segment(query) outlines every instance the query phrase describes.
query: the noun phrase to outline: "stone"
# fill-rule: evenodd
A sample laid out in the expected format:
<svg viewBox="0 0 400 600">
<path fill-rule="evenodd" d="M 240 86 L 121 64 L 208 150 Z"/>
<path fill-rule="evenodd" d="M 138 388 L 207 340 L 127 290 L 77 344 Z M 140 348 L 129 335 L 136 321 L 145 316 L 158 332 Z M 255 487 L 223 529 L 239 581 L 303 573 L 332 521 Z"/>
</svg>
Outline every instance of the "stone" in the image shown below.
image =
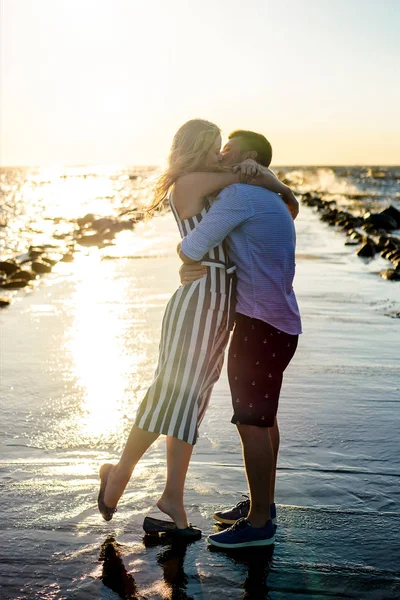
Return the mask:
<svg viewBox="0 0 400 600">
<path fill-rule="evenodd" d="M 45 251 L 43 247 L 37 246 L 30 246 L 28 252 L 30 259 L 34 259 L 40 257 Z"/>
<path fill-rule="evenodd" d="M 91 213 L 87 213 L 83 218 L 79 218 L 77 219 L 77 223 L 81 228 L 85 226 L 86 224 L 91 223 L 96 219 L 95 215 Z"/>
<path fill-rule="evenodd" d="M 31 271 L 24 270 L 20 270 L 12 274 L 9 278 L 9 280 L 20 280 L 31 281 L 31 280 L 36 278 L 36 274 Z"/>
<path fill-rule="evenodd" d="M 5 275 L 10 275 L 17 271 L 19 268 L 17 264 L 14 261 L 8 260 L 5 261 L 0 261 L 0 271 L 1 271 L 7 274 Z"/>
<path fill-rule="evenodd" d="M 40 261 L 33 261 L 32 264 L 32 269 L 35 273 L 40 274 L 50 273 L 52 269 L 51 265 L 47 264 L 46 262 Z"/>
<path fill-rule="evenodd" d="M 98 232 L 100 232 L 107 229 L 111 229 L 114 226 L 115 222 L 113 219 L 109 218 L 102 218 L 98 219 L 95 219 L 90 226 Z"/>
<path fill-rule="evenodd" d="M 11 299 L 4 297 L 0 297 L 0 308 L 4 308 L 9 306 L 11 303 Z"/>
<path fill-rule="evenodd" d="M 72 253 L 65 253 L 61 259 L 61 262 L 72 262 L 74 259 L 74 254 Z"/>
<path fill-rule="evenodd" d="M 358 257 L 363 257 L 370 258 L 374 256 L 376 252 L 376 248 L 373 243 L 368 242 L 367 243 L 363 245 L 357 253 Z"/>
<path fill-rule="evenodd" d="M 377 229 L 381 229 L 385 231 L 391 231 L 397 229 L 397 222 L 391 215 L 383 213 L 367 213 L 364 217 L 364 222 L 372 226 Z"/>
<path fill-rule="evenodd" d="M 384 279 L 394 281 L 400 281 L 400 271 L 393 269 L 386 269 L 388 270 L 381 271 L 380 274 Z"/>
<path fill-rule="evenodd" d="M 380 214 L 389 216 L 394 220 L 396 221 L 397 227 L 399 230 L 400 228 L 400 211 L 392 205 L 390 205 L 390 206 L 381 212 Z"/>
<path fill-rule="evenodd" d="M 17 279 L 13 280 L 9 280 L 5 282 L 2 283 L 0 287 L 3 289 L 18 289 L 26 287 L 29 283 L 29 281 L 24 280 L 20 279 Z"/>
</svg>

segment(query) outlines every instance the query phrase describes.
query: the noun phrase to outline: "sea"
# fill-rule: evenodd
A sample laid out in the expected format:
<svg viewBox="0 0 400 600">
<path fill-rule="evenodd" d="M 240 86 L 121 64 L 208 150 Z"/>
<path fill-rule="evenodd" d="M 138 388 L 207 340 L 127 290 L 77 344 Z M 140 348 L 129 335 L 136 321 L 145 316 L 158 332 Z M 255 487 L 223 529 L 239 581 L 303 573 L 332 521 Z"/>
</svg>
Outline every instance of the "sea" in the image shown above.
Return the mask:
<svg viewBox="0 0 400 600">
<path fill-rule="evenodd" d="M 0 260 L 25 256 L 30 246 L 46 245 L 55 266 L 22 290 L 0 290 L 0 295 L 12 303 L 1 310 L 0 503 L 0 600 L 220 599 L 321 600 L 400 600 L 400 283 L 383 279 L 378 273 L 391 265 L 378 254 L 372 259 L 359 259 L 356 246 L 346 245 L 344 233 L 323 223 L 313 208 L 302 205 L 296 221 L 297 247 L 295 288 L 303 320 L 303 330 L 296 355 L 285 374 L 279 409 L 281 439 L 276 492 L 278 526 L 275 547 L 227 553 L 210 549 L 204 538 L 215 529 L 213 512 L 240 502 L 247 489 L 240 444 L 231 416 L 231 401 L 225 368 L 214 390 L 189 470 L 185 498 L 189 520 L 203 530 L 203 539 L 187 546 L 167 539 L 147 540 L 141 526 L 146 515 L 162 517 L 155 506 L 165 481 L 165 439 L 159 438 L 137 466 L 112 522 L 104 522 L 97 511 L 98 469 L 103 462 L 117 462 L 138 406 L 156 369 L 161 322 L 166 303 L 179 284 L 176 246 L 180 236 L 168 209 L 150 220 L 137 218 L 143 205 L 150 200 L 153 167 L 92 166 L 0 169 Z M 400 209 L 400 167 L 275 167 L 275 171 L 299 194 L 313 191 L 358 215 L 393 205 Z M 87 247 L 76 244 L 73 262 L 59 261 L 69 246 L 78 219 L 90 213 L 98 217 L 136 218 L 134 229 L 121 230 L 107 245 Z"/>
</svg>

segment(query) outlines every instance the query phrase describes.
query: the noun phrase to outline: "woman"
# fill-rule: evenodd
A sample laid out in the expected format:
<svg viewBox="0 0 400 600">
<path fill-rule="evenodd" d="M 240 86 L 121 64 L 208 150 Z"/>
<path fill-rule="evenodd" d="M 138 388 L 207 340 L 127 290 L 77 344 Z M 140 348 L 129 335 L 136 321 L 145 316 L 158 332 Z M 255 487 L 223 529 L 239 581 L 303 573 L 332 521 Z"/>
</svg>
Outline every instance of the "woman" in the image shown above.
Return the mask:
<svg viewBox="0 0 400 600">
<path fill-rule="evenodd" d="M 200 424 L 208 405 L 213 386 L 219 377 L 229 336 L 228 315 L 230 297 L 232 290 L 232 279 L 225 249 L 223 243 L 209 252 L 202 262 L 207 265 L 207 273 L 201 278 L 177 289 L 167 305 L 162 326 L 159 361 L 154 380 L 141 404 L 118 465 L 103 464 L 100 470 L 100 489 L 98 501 L 99 510 L 105 520 L 109 521 L 138 461 L 160 434 L 166 435 L 167 463 L 167 479 L 164 491 L 156 506 L 174 521 L 179 532 L 186 536 L 195 535 L 200 531 L 188 526 L 183 500 L 185 478 Z M 253 176 L 252 183 L 283 194 L 289 190 L 265 169 L 259 169 L 254 161 L 245 161 L 235 173 L 230 169 L 220 167 L 221 134 L 217 126 L 207 121 L 196 119 L 184 124 L 174 136 L 167 168 L 157 182 L 152 210 L 160 206 L 168 196 L 182 238 L 197 225 L 209 208 L 208 196 L 229 185 Z"/>
</svg>

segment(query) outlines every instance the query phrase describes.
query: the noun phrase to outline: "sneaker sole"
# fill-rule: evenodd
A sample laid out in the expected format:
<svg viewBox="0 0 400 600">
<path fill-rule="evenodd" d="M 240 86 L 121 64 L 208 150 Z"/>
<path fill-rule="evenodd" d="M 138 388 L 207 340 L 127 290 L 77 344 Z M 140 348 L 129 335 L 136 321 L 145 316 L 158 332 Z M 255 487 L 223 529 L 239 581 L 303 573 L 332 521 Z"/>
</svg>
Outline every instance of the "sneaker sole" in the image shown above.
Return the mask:
<svg viewBox="0 0 400 600">
<path fill-rule="evenodd" d="M 220 523 L 225 524 L 232 525 L 238 520 L 231 520 L 224 518 L 218 516 L 216 512 L 213 516 L 214 520 L 215 520 Z M 277 518 L 273 518 L 275 519 L 272 519 L 272 524 L 275 526 L 277 526 Z"/>
<path fill-rule="evenodd" d="M 206 541 L 212 545 L 217 547 L 224 548 L 237 548 L 254 547 L 267 546 L 271 545 L 275 543 L 275 537 L 264 540 L 260 540 L 251 542 L 247 542 L 232 544 L 223 543 L 212 540 L 208 537 L 207 537 Z"/>
<path fill-rule="evenodd" d="M 220 517 L 215 513 L 213 516 L 214 520 L 215 520 L 220 523 L 225 524 L 231 525 L 235 523 L 237 521 L 235 520 L 226 519 L 221 517 Z"/>
</svg>

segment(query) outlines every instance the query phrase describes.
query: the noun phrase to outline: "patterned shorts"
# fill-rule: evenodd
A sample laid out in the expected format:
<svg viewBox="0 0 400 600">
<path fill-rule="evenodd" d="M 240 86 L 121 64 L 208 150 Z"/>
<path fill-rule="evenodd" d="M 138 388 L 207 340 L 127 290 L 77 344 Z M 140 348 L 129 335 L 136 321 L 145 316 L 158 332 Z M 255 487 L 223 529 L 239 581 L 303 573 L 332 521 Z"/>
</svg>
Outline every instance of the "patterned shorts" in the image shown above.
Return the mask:
<svg viewBox="0 0 400 600">
<path fill-rule="evenodd" d="M 289 364 L 296 351 L 299 336 L 285 333 L 262 321 L 237 313 L 235 325 L 229 349 L 228 366 L 228 375 L 232 398 L 233 409 L 234 413 L 231 422 L 237 425 L 241 424 L 265 427 L 272 427 L 277 413 L 280 392 L 284 371 Z"/>
</svg>

